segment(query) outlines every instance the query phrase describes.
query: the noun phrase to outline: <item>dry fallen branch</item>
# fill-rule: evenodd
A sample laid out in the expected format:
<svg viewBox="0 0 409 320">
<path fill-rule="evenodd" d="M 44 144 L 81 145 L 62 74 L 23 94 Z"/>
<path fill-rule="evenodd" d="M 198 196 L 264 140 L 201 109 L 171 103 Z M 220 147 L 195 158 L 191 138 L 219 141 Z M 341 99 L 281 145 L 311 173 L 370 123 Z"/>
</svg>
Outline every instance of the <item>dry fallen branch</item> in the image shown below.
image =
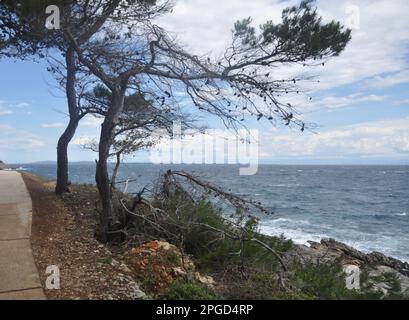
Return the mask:
<svg viewBox="0 0 409 320">
<path fill-rule="evenodd" d="M 143 214 L 140 214 L 133 212 L 127 208 L 126 204 L 124 203 L 124 199 L 120 199 L 120 202 L 125 211 L 129 214 L 137 217 L 142 219 L 148 223 L 152 226 L 156 228 L 158 231 L 163 232 L 171 236 L 176 239 L 179 237 L 168 230 L 162 226 L 158 223 L 149 218 Z M 151 208 L 156 209 L 151 205 L 148 206 Z"/>
<path fill-rule="evenodd" d="M 236 208 L 244 210 L 249 211 L 251 207 L 258 209 L 261 213 L 268 214 L 274 214 L 266 208 L 259 202 L 254 201 L 250 199 L 246 199 L 235 194 L 230 192 L 227 192 L 219 187 L 190 174 L 184 171 L 176 171 L 168 170 L 165 175 L 165 179 L 170 179 L 171 176 L 178 176 L 182 177 L 191 182 L 199 186 L 205 190 L 214 192 L 217 196 L 222 198 L 226 200 Z"/>
<path fill-rule="evenodd" d="M 173 196 L 171 189 L 171 184 L 185 191 L 189 204 L 194 204 L 195 202 L 191 196 L 184 190 L 181 184 L 176 180 L 170 178 L 173 176 L 179 176 L 185 178 L 201 187 L 205 190 L 209 189 L 232 204 L 237 207 L 249 209 L 250 204 L 263 212 L 267 211 L 259 204 L 247 199 L 243 199 L 231 193 L 225 191 L 218 187 L 206 182 L 202 181 L 198 178 L 188 173 L 181 171 L 174 171 L 168 170 L 164 176 L 163 185 L 165 196 L 169 198 Z M 137 201 L 137 205 L 144 205 L 155 218 L 154 220 L 149 218 L 146 214 L 141 214 L 135 213 L 136 205 L 131 211 L 126 205 L 123 198 L 120 201 L 127 213 L 142 219 L 159 232 L 163 232 L 175 240 L 179 241 L 185 227 L 181 224 L 164 210 L 160 209 L 154 207 L 149 200 L 143 198 L 139 195 Z M 190 226 L 194 225 L 203 227 L 221 235 L 213 241 L 222 241 L 226 238 L 242 242 L 253 242 L 262 247 L 275 256 L 284 271 L 289 270 L 282 258 L 280 253 L 264 242 L 254 236 L 254 232 L 247 227 L 228 219 L 221 217 L 226 226 L 232 226 L 225 229 L 221 229 L 210 225 L 206 223 L 202 223 L 191 221 Z M 162 224 L 160 219 L 155 215 L 160 212 L 162 218 L 167 218 L 167 221 Z M 171 227 L 181 231 L 179 236 L 174 233 L 169 231 Z M 176 215 L 180 208 L 178 206 L 175 210 Z"/>
</svg>

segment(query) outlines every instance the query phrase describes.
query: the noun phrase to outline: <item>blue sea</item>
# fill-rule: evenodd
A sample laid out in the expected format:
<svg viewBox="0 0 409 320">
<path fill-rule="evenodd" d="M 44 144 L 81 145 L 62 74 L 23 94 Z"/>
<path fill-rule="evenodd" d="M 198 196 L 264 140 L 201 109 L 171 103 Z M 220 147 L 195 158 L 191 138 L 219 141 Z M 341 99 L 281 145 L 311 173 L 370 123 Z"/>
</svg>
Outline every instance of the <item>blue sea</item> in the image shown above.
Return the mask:
<svg viewBox="0 0 409 320">
<path fill-rule="evenodd" d="M 274 214 L 263 217 L 261 221 L 261 230 L 265 233 L 277 235 L 283 234 L 298 243 L 304 243 L 308 240 L 318 241 L 324 237 L 331 237 L 344 242 L 366 252 L 378 251 L 402 260 L 409 261 L 409 166 L 310 166 L 260 165 L 257 174 L 253 176 L 239 176 L 239 166 L 231 165 L 174 165 L 124 164 L 122 166 L 118 180 L 133 179 L 138 180 L 130 186 L 130 191 L 136 191 L 145 186 L 151 187 L 166 169 L 180 169 L 194 173 L 235 193 L 252 198 L 273 210 Z M 75 163 L 70 165 L 70 178 L 75 183 L 94 183 L 95 163 Z M 56 178 L 56 164 L 25 164 L 24 167 L 28 170 L 51 179 Z"/>
</svg>

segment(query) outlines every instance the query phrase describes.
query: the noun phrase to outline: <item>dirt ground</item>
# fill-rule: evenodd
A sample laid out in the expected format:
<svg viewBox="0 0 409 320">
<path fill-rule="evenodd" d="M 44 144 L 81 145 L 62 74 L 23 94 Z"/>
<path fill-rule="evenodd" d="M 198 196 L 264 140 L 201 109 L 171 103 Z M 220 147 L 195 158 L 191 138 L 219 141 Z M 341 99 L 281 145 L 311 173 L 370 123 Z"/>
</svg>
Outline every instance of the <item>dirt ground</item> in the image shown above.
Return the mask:
<svg viewBox="0 0 409 320">
<path fill-rule="evenodd" d="M 91 203 L 89 199 L 98 199 L 95 187 L 84 185 L 73 185 L 71 193 L 58 198 L 54 193 L 55 183 L 47 181 L 28 173 L 23 173 L 24 180 L 29 190 L 33 204 L 32 229 L 32 247 L 34 256 L 47 299 L 139 299 L 144 297 L 144 293 L 140 290 L 138 285 L 133 279 L 131 270 L 123 263 L 121 254 L 113 253 L 105 246 L 96 241 L 94 237 L 94 232 L 96 224 L 96 203 Z M 60 289 L 47 289 L 45 285 L 47 277 L 46 268 L 51 265 L 58 266 L 60 273 Z"/>
</svg>

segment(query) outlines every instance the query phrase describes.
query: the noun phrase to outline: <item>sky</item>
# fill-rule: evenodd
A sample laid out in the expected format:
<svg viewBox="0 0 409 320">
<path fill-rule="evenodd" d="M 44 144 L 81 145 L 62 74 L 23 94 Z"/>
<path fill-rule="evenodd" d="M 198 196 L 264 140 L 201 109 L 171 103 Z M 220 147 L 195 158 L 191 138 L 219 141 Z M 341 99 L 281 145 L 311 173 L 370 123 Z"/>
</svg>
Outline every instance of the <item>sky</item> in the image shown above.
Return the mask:
<svg viewBox="0 0 409 320">
<path fill-rule="evenodd" d="M 340 56 L 332 59 L 322 67 L 311 70 L 311 74 L 317 76 L 320 82 L 307 85 L 308 95 L 293 100 L 304 121 L 316 124 L 315 132 L 303 132 L 280 125 L 274 126 L 264 123 L 249 123 L 249 127 L 259 130 L 258 154 L 260 163 L 299 164 L 409 164 L 409 18 L 409 2 L 405 0 L 381 1 L 340 1 L 327 0 L 315 2 L 325 21 L 336 19 L 352 29 L 352 40 Z M 4 59 L 0 61 L 0 159 L 10 163 L 24 163 L 56 159 L 56 144 L 68 121 L 66 102 L 64 92 L 57 88 L 54 79 L 47 73 L 45 62 L 15 61 Z M 255 27 L 269 19 L 279 23 L 282 9 L 299 1 L 261 0 L 224 0 L 176 0 L 173 12 L 158 22 L 176 35 L 188 49 L 198 54 L 220 55 L 231 39 L 231 29 L 236 20 L 252 16 Z M 96 154 L 83 148 L 82 143 L 98 137 L 101 120 L 90 117 L 83 120 L 69 148 L 70 161 L 92 161 L 97 158 Z M 146 162 L 150 160 L 148 152 L 139 152 L 125 160 L 136 162 Z M 207 120 L 210 127 L 222 129 L 217 120 Z M 288 71 L 277 68 L 277 76 Z"/>
</svg>

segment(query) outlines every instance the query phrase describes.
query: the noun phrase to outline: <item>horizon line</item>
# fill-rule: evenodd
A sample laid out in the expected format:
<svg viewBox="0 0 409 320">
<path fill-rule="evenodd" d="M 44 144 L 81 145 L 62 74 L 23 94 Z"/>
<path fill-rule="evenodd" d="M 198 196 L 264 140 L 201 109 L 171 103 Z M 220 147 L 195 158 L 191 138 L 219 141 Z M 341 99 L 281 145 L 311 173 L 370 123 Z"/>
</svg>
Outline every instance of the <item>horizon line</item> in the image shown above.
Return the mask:
<svg viewBox="0 0 409 320">
<path fill-rule="evenodd" d="M 409 160 L 408 162 L 398 163 L 265 163 L 267 162 L 258 163 L 258 165 L 262 165 L 293 166 L 298 166 L 302 165 L 307 166 L 318 166 L 316 165 L 325 166 L 380 166 L 384 165 L 387 166 L 409 166 Z M 140 162 L 127 162 L 125 161 L 120 164 L 139 164 L 162 165 L 183 165 L 190 166 L 188 165 L 204 166 L 213 165 L 236 166 L 246 166 L 246 164 L 234 163 L 236 164 L 226 163 L 164 163 Z M 51 164 L 55 164 L 58 162 L 55 160 L 43 160 L 45 161 L 25 162 L 18 162 L 8 163 L 6 164 L 15 165 Z M 95 161 L 87 160 L 81 160 L 77 161 L 69 161 L 69 164 L 84 163 L 91 163 L 95 164 Z M 108 161 L 108 163 L 116 163 L 113 161 Z"/>
</svg>

